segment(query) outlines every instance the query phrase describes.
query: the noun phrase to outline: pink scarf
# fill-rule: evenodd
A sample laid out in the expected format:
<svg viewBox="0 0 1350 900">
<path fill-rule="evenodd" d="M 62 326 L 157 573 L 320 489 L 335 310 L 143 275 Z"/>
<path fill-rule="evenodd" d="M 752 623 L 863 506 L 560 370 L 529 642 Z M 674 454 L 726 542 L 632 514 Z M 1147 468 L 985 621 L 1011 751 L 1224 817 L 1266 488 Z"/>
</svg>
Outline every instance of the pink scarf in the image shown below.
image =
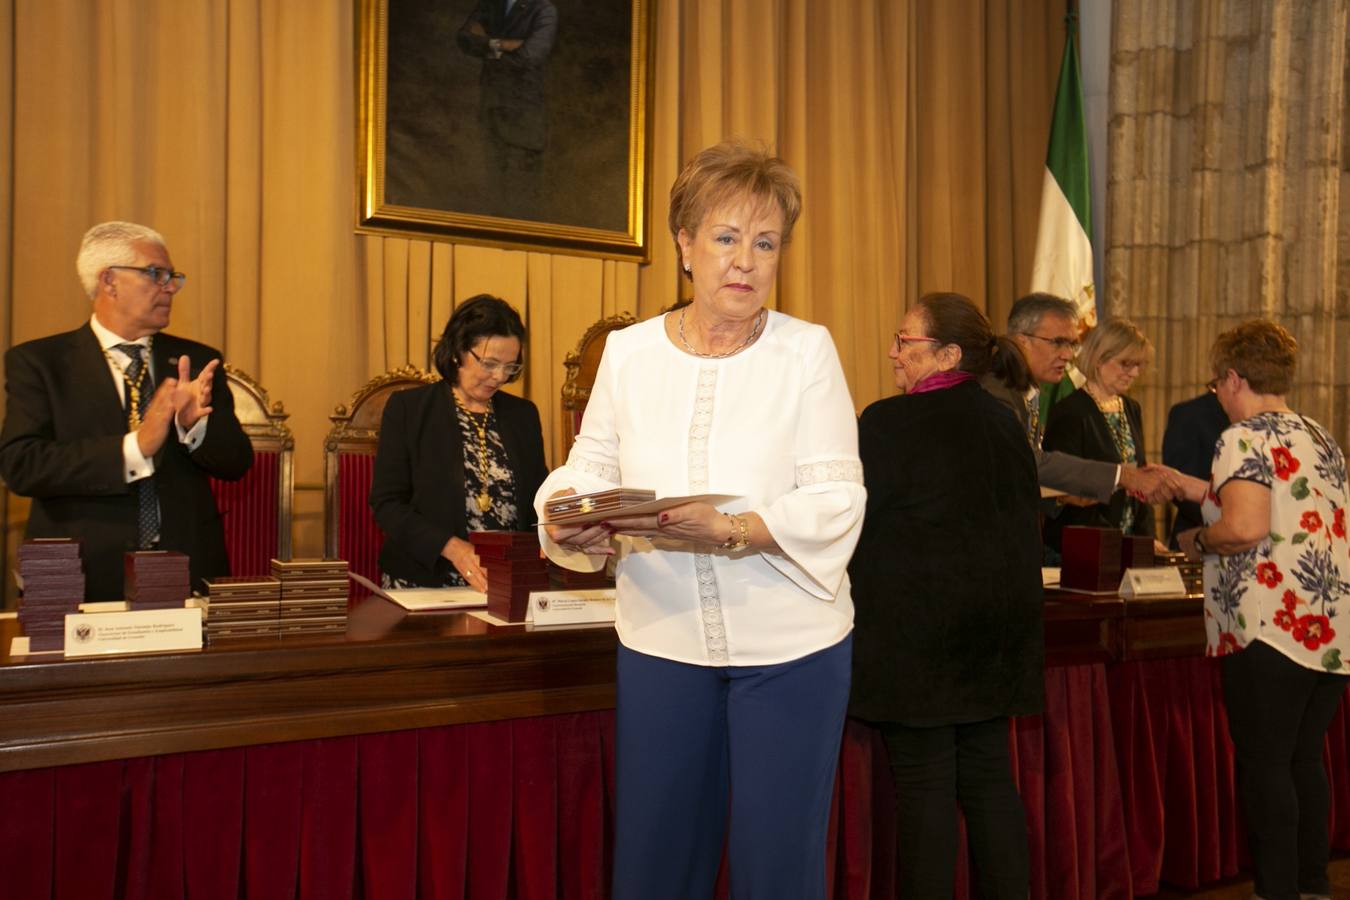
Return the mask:
<svg viewBox="0 0 1350 900">
<path fill-rule="evenodd" d="M 976 379 L 974 374 L 958 370 L 948 370 L 935 372 L 927 376 L 907 391 L 907 395 L 946 389 Z"/>
</svg>

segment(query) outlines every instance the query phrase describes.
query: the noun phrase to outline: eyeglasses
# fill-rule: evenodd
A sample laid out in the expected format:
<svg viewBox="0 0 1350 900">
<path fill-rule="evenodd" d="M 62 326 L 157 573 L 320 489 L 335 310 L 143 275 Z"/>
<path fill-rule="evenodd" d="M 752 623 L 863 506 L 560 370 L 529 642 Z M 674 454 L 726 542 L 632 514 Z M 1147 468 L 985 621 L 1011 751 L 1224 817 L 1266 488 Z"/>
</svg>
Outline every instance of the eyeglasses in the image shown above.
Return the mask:
<svg viewBox="0 0 1350 900">
<path fill-rule="evenodd" d="M 505 363 L 494 360 L 485 360 L 472 349 L 467 350 L 484 370 L 491 375 L 502 373 L 511 378 L 523 369 L 523 365 L 519 363 Z"/>
<path fill-rule="evenodd" d="M 1209 393 L 1216 393 L 1218 386 L 1227 380 L 1228 372 L 1225 372 L 1225 374 L 1212 379 L 1205 385 L 1206 389 Z M 1229 369 L 1228 371 L 1238 375 L 1239 379 L 1245 379 L 1246 376 L 1234 369 Z"/>
<path fill-rule="evenodd" d="M 932 337 L 903 334 L 899 332 L 895 332 L 893 339 L 893 346 L 898 348 L 902 347 L 906 344 L 921 343 L 928 343 L 937 344 L 942 343 L 937 339 Z"/>
<path fill-rule="evenodd" d="M 1034 334 L 1023 332 L 1023 336 L 1047 343 L 1053 346 L 1056 351 L 1068 351 L 1075 354 L 1079 351 L 1080 344 L 1072 339 L 1064 337 L 1052 338 L 1047 338 Z"/>
<path fill-rule="evenodd" d="M 172 282 L 176 288 L 181 288 L 185 282 L 186 274 L 166 268 L 151 265 L 142 267 L 123 265 L 113 265 L 106 268 L 129 270 L 139 272 L 147 276 L 158 286 L 163 287 Z"/>
</svg>

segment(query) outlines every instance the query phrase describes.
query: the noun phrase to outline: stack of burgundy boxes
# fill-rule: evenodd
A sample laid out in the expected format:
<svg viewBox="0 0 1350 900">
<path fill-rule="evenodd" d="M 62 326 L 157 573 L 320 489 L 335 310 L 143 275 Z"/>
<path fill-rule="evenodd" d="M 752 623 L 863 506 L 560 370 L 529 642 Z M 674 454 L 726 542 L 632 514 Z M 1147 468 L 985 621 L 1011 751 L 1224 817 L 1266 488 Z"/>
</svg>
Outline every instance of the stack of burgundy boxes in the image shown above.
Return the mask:
<svg viewBox="0 0 1350 900">
<path fill-rule="evenodd" d="M 191 593 L 188 555 L 175 551 L 134 551 L 124 555 L 124 596 L 130 610 L 181 608 Z"/>
<path fill-rule="evenodd" d="M 550 589 L 549 571 L 541 555 L 537 531 L 521 532 L 471 532 L 469 538 L 481 563 L 488 573 L 487 609 L 490 615 L 508 622 L 523 622 L 526 617 L 530 592 Z"/>
<path fill-rule="evenodd" d="M 348 562 L 344 560 L 316 559 L 273 560 L 271 564 L 272 575 L 280 581 L 279 633 L 283 637 L 346 634 L 349 590 Z"/>
<path fill-rule="evenodd" d="M 279 579 L 268 576 L 223 576 L 205 581 L 209 600 L 207 622 L 209 639 L 213 642 L 241 639 L 277 637 L 279 629 L 281 586 Z"/>
<path fill-rule="evenodd" d="M 65 615 L 78 612 L 85 595 L 85 577 L 82 566 L 79 542 L 72 539 L 37 539 L 24 542 L 18 549 L 19 569 L 23 584 L 23 592 L 18 611 L 18 619 L 24 633 L 29 639 L 30 652 L 64 650 Z"/>
</svg>

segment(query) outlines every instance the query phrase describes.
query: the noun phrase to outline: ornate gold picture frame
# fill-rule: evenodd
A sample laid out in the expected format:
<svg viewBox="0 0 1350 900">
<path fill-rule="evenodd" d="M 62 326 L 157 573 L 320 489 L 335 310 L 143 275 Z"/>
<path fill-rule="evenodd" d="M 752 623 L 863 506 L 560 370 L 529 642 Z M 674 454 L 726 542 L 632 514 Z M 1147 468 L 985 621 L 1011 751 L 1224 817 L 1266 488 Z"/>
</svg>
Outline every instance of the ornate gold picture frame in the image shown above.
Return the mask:
<svg viewBox="0 0 1350 900">
<path fill-rule="evenodd" d="M 649 257 L 649 118 L 652 0 L 358 0 L 358 230 L 646 261 Z"/>
</svg>

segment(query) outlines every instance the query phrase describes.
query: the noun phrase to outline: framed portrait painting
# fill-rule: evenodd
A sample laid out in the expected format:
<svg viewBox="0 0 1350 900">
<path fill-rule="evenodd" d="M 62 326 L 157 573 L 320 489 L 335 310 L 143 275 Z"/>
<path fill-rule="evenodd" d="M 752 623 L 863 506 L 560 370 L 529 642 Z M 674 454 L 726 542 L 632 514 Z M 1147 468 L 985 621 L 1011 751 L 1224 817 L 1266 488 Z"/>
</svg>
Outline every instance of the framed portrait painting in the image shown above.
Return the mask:
<svg viewBox="0 0 1350 900">
<path fill-rule="evenodd" d="M 651 0 L 358 0 L 358 230 L 642 260 L 648 259 L 650 42 Z"/>
</svg>

